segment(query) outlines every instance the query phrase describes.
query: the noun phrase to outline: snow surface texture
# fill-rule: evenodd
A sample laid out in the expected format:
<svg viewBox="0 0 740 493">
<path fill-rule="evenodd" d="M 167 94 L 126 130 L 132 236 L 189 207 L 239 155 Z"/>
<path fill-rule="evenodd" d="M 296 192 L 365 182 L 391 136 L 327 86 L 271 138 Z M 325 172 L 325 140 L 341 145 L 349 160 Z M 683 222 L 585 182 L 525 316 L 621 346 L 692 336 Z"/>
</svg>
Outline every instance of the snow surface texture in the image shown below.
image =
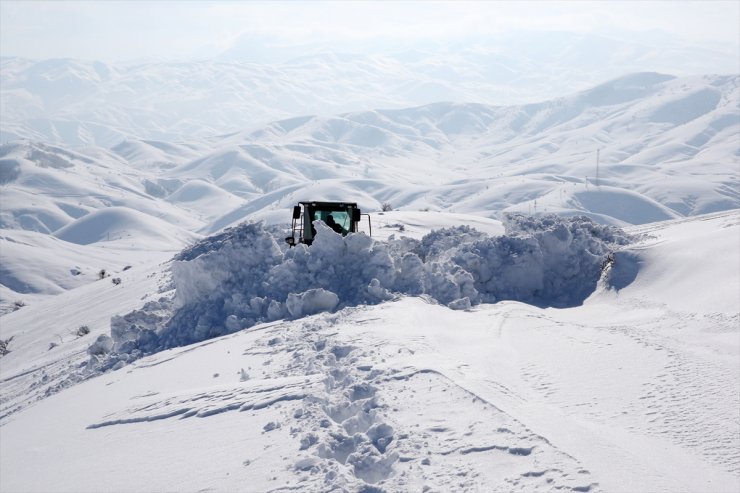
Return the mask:
<svg viewBox="0 0 740 493">
<path fill-rule="evenodd" d="M 122 273 L 123 285 L 92 283 L 3 316 L 0 335 L 11 351 L 1 358 L 0 445 L 0 491 L 101 491 L 101 476 L 107 489 L 117 491 L 496 491 L 518 493 L 546 491 L 677 493 L 736 493 L 740 485 L 740 346 L 740 256 L 740 213 L 733 211 L 628 229 L 640 238 L 616 251 L 617 258 L 582 305 L 565 309 L 541 308 L 512 300 L 455 311 L 419 296 L 263 324 L 215 339 L 160 352 L 60 391 L 86 365 L 88 340 L 108 332 L 111 314 L 130 311 L 169 292 L 165 265 L 135 267 Z M 82 337 L 52 338 L 50 331 L 88 323 L 92 334 Z M 415 220 L 439 216 L 408 213 Z"/>
<path fill-rule="evenodd" d="M 241 330 L 262 322 L 299 317 L 361 304 L 373 304 L 392 299 L 400 294 L 426 296 L 453 309 L 467 309 L 474 305 L 505 300 L 516 300 L 538 305 L 563 307 L 579 305 L 593 291 L 610 254 L 615 248 L 628 242 L 628 236 L 618 228 L 599 225 L 584 217 L 562 218 L 553 215 L 536 218 L 512 215 L 505 221 L 506 235 L 492 237 L 466 226 L 437 230 L 419 240 L 403 237 L 380 243 L 361 233 L 342 237 L 320 222 L 316 222 L 317 235 L 311 247 L 281 248 L 275 237 L 259 223 L 247 223 L 205 239 L 176 256 L 172 266 L 172 277 L 175 290 L 174 315 L 168 319 L 168 303 L 158 301 L 111 321 L 111 338 L 103 335 L 90 350 L 95 365 L 98 356 L 111 352 L 111 358 L 105 359 L 105 368 L 163 349 L 189 344 Z"/>
</svg>

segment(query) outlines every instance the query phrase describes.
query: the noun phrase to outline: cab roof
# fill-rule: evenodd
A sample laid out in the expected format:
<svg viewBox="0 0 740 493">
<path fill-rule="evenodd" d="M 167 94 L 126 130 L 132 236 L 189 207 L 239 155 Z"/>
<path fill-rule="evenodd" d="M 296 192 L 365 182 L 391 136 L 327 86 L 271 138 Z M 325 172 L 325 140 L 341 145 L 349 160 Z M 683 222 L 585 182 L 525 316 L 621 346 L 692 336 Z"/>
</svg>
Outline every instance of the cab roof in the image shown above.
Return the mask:
<svg viewBox="0 0 740 493">
<path fill-rule="evenodd" d="M 339 207 L 343 208 L 350 207 L 357 207 L 357 203 L 351 202 L 342 202 L 320 201 L 302 201 L 298 204 L 314 207 Z"/>
</svg>

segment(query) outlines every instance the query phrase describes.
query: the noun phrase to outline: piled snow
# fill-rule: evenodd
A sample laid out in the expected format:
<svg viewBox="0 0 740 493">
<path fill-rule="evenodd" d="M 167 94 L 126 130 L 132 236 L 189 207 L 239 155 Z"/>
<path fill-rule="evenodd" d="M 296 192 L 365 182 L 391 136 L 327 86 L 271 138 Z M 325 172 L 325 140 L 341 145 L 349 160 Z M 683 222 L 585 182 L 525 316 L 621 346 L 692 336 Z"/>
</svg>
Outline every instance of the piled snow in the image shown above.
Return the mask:
<svg viewBox="0 0 740 493">
<path fill-rule="evenodd" d="M 315 223 L 317 234 L 312 247 L 281 248 L 276 236 L 259 223 L 246 223 L 204 240 L 180 253 L 171 265 L 175 290 L 174 307 L 165 301 L 150 302 L 143 309 L 112 320 L 113 352 L 137 356 L 166 348 L 189 344 L 243 329 L 261 322 L 298 317 L 360 304 L 376 304 L 400 295 L 424 295 L 453 309 L 465 309 L 477 304 L 508 300 L 517 300 L 539 305 L 564 307 L 578 305 L 594 290 L 604 263 L 615 246 L 627 243 L 628 236 L 617 228 L 599 225 L 584 217 L 562 218 L 552 215 L 537 218 L 513 215 L 505 222 L 506 235 L 492 237 L 467 226 L 435 230 L 419 240 L 391 237 L 388 242 L 378 242 L 363 234 L 339 235 L 320 222 Z"/>
</svg>

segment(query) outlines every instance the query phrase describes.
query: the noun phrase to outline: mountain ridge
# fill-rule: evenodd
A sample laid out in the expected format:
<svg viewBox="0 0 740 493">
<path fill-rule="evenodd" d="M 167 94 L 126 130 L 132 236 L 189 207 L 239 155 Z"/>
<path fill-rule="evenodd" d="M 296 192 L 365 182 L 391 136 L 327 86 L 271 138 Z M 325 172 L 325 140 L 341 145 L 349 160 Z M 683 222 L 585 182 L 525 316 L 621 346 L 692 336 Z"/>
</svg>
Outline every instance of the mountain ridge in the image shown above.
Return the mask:
<svg viewBox="0 0 740 493">
<path fill-rule="evenodd" d="M 125 139 L 175 140 L 193 136 L 202 137 L 307 114 L 328 115 L 375 108 L 406 108 L 442 100 L 459 102 L 474 101 L 490 105 L 535 103 L 594 86 L 628 73 L 654 70 L 681 75 L 740 72 L 740 65 L 730 49 L 710 49 L 672 40 L 648 40 L 643 43 L 596 34 L 551 32 L 467 40 L 447 47 L 443 44 L 413 47 L 413 54 L 395 49 L 383 53 L 351 52 L 343 53 L 309 49 L 286 59 L 277 56 L 259 61 L 230 57 L 188 62 L 115 63 L 69 59 L 33 60 L 7 56 L 0 60 L 0 98 L 3 110 L 0 138 L 4 141 L 22 137 L 76 146 L 93 145 L 112 146 Z"/>
<path fill-rule="evenodd" d="M 506 211 L 528 212 L 587 213 L 597 220 L 622 224 L 646 220 L 632 214 L 606 217 L 613 191 L 592 199 L 601 185 L 640 194 L 642 203 L 654 203 L 673 212 L 651 213 L 650 218 L 692 215 L 740 207 L 737 172 L 738 154 L 736 137 L 740 124 L 740 76 L 678 77 L 651 72 L 626 75 L 590 89 L 544 102 L 519 106 L 493 106 L 476 103 L 439 102 L 410 108 L 353 112 L 324 117 L 316 115 L 279 120 L 261 127 L 188 141 L 126 140 L 109 149 L 97 147 L 77 148 L 22 141 L 0 147 L 0 172 L 5 202 L 0 218 L 4 228 L 30 229 L 50 233 L 96 208 L 115 206 L 131 207 L 193 232 L 212 232 L 246 218 L 287 222 L 285 211 L 298 201 L 354 196 L 365 210 L 378 210 L 384 202 L 399 208 L 444 210 L 495 217 Z M 182 201 L 172 194 L 192 180 L 201 180 L 199 200 Z M 590 190 L 592 208 L 574 197 Z M 229 197 L 218 217 L 217 196 Z"/>
</svg>

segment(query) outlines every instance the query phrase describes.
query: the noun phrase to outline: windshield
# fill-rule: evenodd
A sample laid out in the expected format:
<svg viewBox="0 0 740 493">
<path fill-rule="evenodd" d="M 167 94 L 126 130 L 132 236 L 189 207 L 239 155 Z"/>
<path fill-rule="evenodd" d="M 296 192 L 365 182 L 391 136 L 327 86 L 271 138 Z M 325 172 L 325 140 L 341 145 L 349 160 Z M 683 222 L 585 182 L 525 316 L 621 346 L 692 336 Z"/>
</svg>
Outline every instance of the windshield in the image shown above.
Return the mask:
<svg viewBox="0 0 740 493">
<path fill-rule="evenodd" d="M 329 207 L 314 206 L 309 208 L 309 212 L 310 222 L 321 220 L 336 232 L 345 235 L 352 231 L 351 222 L 351 207 L 343 208 L 337 206 Z M 315 234 L 312 230 L 311 238 Z"/>
<path fill-rule="evenodd" d="M 331 215 L 334 222 L 340 226 L 345 232 L 349 231 L 349 227 L 350 217 L 347 211 L 340 211 L 318 210 L 313 211 L 312 221 L 320 220 L 327 224 L 331 226 L 329 216 Z"/>
</svg>

